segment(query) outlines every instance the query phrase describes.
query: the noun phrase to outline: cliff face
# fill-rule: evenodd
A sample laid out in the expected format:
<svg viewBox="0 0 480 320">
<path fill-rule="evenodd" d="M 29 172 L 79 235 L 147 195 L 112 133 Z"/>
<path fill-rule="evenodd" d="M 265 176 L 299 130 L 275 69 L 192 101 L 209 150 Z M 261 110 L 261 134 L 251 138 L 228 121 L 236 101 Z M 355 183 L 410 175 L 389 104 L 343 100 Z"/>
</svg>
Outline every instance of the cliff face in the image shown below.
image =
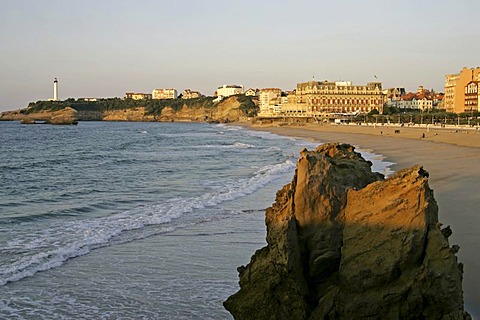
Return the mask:
<svg viewBox="0 0 480 320">
<path fill-rule="evenodd" d="M 29 114 L 22 113 L 21 110 L 11 111 L 4 112 L 0 114 L 0 120 L 19 120 L 27 124 L 35 123 L 35 121 L 44 121 L 51 124 L 76 124 L 77 120 L 78 120 L 77 111 L 68 107 L 63 109 L 54 111 L 46 111 Z"/>
<path fill-rule="evenodd" d="M 239 108 L 241 104 L 236 97 L 231 97 L 220 102 L 213 108 L 197 107 L 199 108 L 190 108 L 184 105 L 180 110 L 176 111 L 172 108 L 168 107 L 163 109 L 160 116 L 156 119 L 159 121 L 193 121 L 198 122 L 207 121 L 225 122 L 238 121 L 243 115 Z"/>
<path fill-rule="evenodd" d="M 315 151 L 302 150 L 294 180 L 277 193 L 276 202 L 266 212 L 267 246 L 257 251 L 247 266 L 239 268 L 240 290 L 223 304 L 238 319 L 469 319 L 463 308 L 462 269 L 455 255 L 459 247 L 448 245 L 449 229 L 441 230 L 438 221 L 438 209 L 431 190 L 428 186 L 428 174 L 420 165 L 404 170 L 386 180 L 379 174 L 370 172 L 371 163 L 366 161 L 348 145 L 331 144 L 318 147 Z"/>
<path fill-rule="evenodd" d="M 140 107 L 136 108 L 120 110 L 110 110 L 102 112 L 102 119 L 100 120 L 107 121 L 155 121 L 153 115 L 146 115 L 144 107 Z"/>
<path fill-rule="evenodd" d="M 58 124 L 69 124 L 78 121 L 168 121 L 191 121 L 200 122 L 204 121 L 223 122 L 237 121 L 246 115 L 240 109 L 241 103 L 237 97 L 230 97 L 216 104 L 209 105 L 194 105 L 187 106 L 185 103 L 181 109 L 175 109 L 168 106 L 162 109 L 161 114 L 157 115 L 148 113 L 146 107 L 142 106 L 127 108 L 117 108 L 99 109 L 91 108 L 87 110 L 79 109 L 79 110 L 69 107 L 56 111 L 44 110 L 46 111 L 28 113 L 28 109 L 0 113 L 0 120 L 21 120 L 25 123 L 32 123 L 36 120 L 40 120 Z"/>
</svg>

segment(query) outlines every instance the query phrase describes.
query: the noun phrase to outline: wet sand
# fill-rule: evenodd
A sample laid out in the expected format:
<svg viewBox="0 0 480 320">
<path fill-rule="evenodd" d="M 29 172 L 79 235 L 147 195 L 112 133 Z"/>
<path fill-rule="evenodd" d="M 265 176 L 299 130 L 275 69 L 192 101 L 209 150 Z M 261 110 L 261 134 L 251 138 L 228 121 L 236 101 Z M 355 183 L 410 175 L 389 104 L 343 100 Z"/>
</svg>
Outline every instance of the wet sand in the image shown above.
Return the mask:
<svg viewBox="0 0 480 320">
<path fill-rule="evenodd" d="M 371 126 L 308 124 L 301 126 L 248 126 L 252 130 L 268 131 L 276 134 L 300 138 L 321 143 L 332 142 L 348 143 L 364 150 L 369 150 L 385 156 L 385 160 L 396 163 L 391 167 L 395 171 L 418 164 L 422 165 L 430 174 L 429 183 L 439 207 L 439 220 L 445 225 L 451 225 L 454 234 L 449 238 L 450 245 L 457 244 L 461 247 L 457 256 L 464 265 L 464 278 L 463 282 L 465 303 L 466 308 L 475 320 L 480 318 L 480 277 L 477 273 L 480 269 L 480 133 L 473 130 L 439 129 L 425 128 L 413 128 L 394 126 Z M 394 131 L 400 129 L 400 134 Z"/>
</svg>

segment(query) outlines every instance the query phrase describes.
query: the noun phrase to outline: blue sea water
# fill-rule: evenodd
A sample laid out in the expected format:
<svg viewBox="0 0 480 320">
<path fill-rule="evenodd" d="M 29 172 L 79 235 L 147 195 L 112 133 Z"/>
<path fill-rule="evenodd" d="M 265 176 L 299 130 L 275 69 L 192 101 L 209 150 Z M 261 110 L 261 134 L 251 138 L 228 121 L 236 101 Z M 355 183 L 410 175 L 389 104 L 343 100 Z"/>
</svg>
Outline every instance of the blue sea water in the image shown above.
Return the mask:
<svg viewBox="0 0 480 320">
<path fill-rule="evenodd" d="M 223 309 L 222 302 L 237 290 L 237 267 L 247 263 L 255 250 L 265 245 L 264 211 L 274 200 L 275 192 L 292 179 L 297 153 L 304 148 L 312 149 L 318 145 L 311 142 L 231 126 L 189 123 L 81 122 L 76 126 L 22 125 L 17 122 L 0 122 L 0 319 L 230 319 L 230 315 Z M 382 156 L 359 151 L 375 164 L 373 170 L 389 174 L 389 163 L 382 161 Z"/>
</svg>

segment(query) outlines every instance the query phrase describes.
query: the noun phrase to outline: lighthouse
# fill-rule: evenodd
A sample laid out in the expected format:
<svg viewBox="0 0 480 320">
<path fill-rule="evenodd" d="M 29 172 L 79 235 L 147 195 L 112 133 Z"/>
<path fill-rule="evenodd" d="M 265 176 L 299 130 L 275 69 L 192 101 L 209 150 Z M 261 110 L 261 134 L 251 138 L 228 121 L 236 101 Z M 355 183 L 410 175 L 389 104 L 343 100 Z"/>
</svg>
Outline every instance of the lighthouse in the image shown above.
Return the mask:
<svg viewBox="0 0 480 320">
<path fill-rule="evenodd" d="M 58 101 L 58 81 L 56 77 L 54 80 L 53 91 L 54 89 L 53 94 L 53 101 Z"/>
</svg>

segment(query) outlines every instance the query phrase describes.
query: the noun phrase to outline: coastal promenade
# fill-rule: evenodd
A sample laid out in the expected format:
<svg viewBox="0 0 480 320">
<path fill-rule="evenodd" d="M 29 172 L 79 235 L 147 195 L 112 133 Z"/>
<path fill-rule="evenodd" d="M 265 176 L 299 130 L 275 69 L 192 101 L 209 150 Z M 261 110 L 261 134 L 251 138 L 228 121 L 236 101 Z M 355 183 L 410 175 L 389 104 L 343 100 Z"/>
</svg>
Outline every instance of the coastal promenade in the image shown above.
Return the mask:
<svg viewBox="0 0 480 320">
<path fill-rule="evenodd" d="M 449 240 L 451 245 L 456 244 L 460 246 L 460 250 L 457 255 L 460 262 L 464 264 L 464 276 L 463 285 L 466 310 L 476 319 L 480 319 L 480 278 L 477 273 L 480 268 L 480 216 L 479 212 L 480 204 L 480 172 L 479 168 L 480 154 L 480 133 L 470 127 L 444 128 L 436 128 L 421 126 L 412 127 L 393 125 L 341 125 L 318 124 L 313 123 L 304 125 L 264 126 L 248 126 L 251 130 L 267 131 L 277 134 L 299 138 L 320 143 L 333 142 L 349 143 L 357 147 L 357 151 L 367 150 L 385 156 L 385 160 L 396 163 L 391 167 L 394 171 L 418 164 L 422 165 L 430 174 L 429 183 L 435 194 L 435 198 L 439 207 L 439 221 L 445 225 L 451 225 L 453 233 Z M 394 131 L 400 129 L 400 134 Z"/>
</svg>

